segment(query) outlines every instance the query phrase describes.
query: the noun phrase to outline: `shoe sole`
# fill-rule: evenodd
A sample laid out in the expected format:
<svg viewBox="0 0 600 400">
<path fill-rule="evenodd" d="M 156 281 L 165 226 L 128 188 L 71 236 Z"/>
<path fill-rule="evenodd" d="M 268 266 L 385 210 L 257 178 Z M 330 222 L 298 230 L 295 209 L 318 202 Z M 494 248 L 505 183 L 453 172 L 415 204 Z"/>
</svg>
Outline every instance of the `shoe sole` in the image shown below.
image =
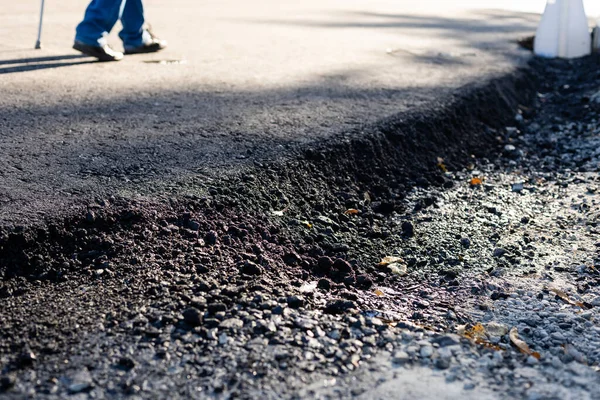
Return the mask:
<svg viewBox="0 0 600 400">
<path fill-rule="evenodd" d="M 152 53 L 160 51 L 166 48 L 166 46 L 156 45 L 155 46 L 141 47 L 134 50 L 129 50 L 125 49 L 124 53 L 125 55 L 142 54 Z"/>
<path fill-rule="evenodd" d="M 86 55 L 96 58 L 100 61 L 103 62 L 118 61 L 122 60 L 123 56 L 112 56 L 108 54 L 96 47 L 77 43 L 73 44 L 73 49 L 74 49 Z"/>
</svg>

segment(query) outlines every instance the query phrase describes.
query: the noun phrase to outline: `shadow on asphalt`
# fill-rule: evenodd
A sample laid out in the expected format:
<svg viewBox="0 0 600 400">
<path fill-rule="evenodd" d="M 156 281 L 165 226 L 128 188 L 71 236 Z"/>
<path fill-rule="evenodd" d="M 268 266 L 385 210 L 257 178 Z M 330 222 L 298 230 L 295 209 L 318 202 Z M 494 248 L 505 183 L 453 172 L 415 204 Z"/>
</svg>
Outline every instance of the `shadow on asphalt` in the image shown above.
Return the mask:
<svg viewBox="0 0 600 400">
<path fill-rule="evenodd" d="M 71 55 L 65 55 L 41 57 L 24 58 L 7 60 L 0 60 L 0 74 L 4 74 L 54 68 L 64 67 L 84 64 L 96 62 L 96 60 L 84 55 Z"/>
<path fill-rule="evenodd" d="M 149 88 L 119 97 L 101 98 L 76 92 L 64 101 L 54 102 L 51 94 L 34 104 L 17 103 L 0 106 L 0 180 L 10 199 L 0 197 L 0 222 L 32 220 L 52 209 L 91 195 L 104 196 L 108 193 L 135 193 L 146 197 L 165 192 L 179 193 L 178 181 L 231 168 L 278 159 L 338 134 L 361 135 L 368 130 L 375 130 L 381 116 L 397 116 L 416 111 L 426 103 L 431 108 L 442 109 L 457 89 L 449 86 L 384 88 L 355 85 L 368 70 L 347 70 L 298 85 L 267 90 L 243 91 L 195 87 L 154 90 Z M 449 37 L 464 43 L 465 53 L 458 55 L 390 48 L 388 57 L 397 57 L 400 64 L 405 56 L 419 58 L 424 62 L 454 66 L 472 63 L 474 58 L 469 49 L 490 49 L 509 58 L 514 56 L 504 43 L 498 44 L 497 35 L 502 33 L 515 39 L 531 29 L 537 16 L 514 13 L 504 15 L 490 11 L 472 16 L 482 20 L 406 16 L 395 14 L 347 13 L 340 23 L 315 20 L 251 21 L 256 23 L 293 24 L 300 26 L 325 26 L 333 28 L 380 29 L 406 36 L 407 29 L 412 36 L 432 29 L 441 37 Z M 49 58 L 0 61 L 0 74 L 94 62 L 79 54 Z"/>
</svg>

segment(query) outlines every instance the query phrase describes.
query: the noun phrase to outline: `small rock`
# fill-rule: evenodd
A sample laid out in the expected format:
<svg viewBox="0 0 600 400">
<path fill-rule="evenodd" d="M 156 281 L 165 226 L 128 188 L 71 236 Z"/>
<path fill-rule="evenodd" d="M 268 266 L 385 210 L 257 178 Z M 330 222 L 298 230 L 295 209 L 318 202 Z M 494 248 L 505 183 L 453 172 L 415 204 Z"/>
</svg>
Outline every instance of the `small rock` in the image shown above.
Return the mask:
<svg viewBox="0 0 600 400">
<path fill-rule="evenodd" d="M 431 345 L 426 345 L 422 347 L 421 348 L 419 352 L 419 353 L 422 358 L 429 358 L 433 355 L 434 349 Z"/>
<path fill-rule="evenodd" d="M 512 159 L 516 159 L 520 158 L 523 154 L 523 152 L 515 147 L 514 145 L 508 144 L 504 146 L 504 152 L 508 157 Z"/>
<path fill-rule="evenodd" d="M 204 236 L 204 240 L 206 244 L 210 245 L 214 245 L 217 243 L 218 239 L 218 234 L 214 231 L 210 231 Z"/>
<path fill-rule="evenodd" d="M 215 314 L 219 312 L 224 312 L 227 310 L 227 306 L 223 303 L 210 303 L 212 304 L 208 304 L 207 309 L 211 314 Z"/>
<path fill-rule="evenodd" d="M 323 290 L 328 291 L 331 289 L 331 282 L 327 279 L 323 278 L 318 281 L 317 286 L 318 288 Z"/>
<path fill-rule="evenodd" d="M 263 271 L 263 268 L 255 263 L 248 260 L 246 260 L 243 264 L 240 270 L 243 274 L 254 276 L 262 275 Z"/>
<path fill-rule="evenodd" d="M 455 334 L 448 334 L 440 336 L 439 336 L 432 340 L 433 343 L 437 343 L 440 347 L 445 347 L 450 346 L 457 345 L 461 343 L 461 338 L 459 335 Z"/>
<path fill-rule="evenodd" d="M 308 282 L 302 285 L 299 290 L 300 290 L 300 292 L 304 294 L 308 294 L 312 293 L 316 290 L 317 286 L 317 281 L 311 281 L 313 282 Z"/>
<path fill-rule="evenodd" d="M 135 367 L 135 362 L 132 358 L 128 357 L 121 357 L 119 360 L 118 365 L 123 368 L 129 370 Z"/>
<path fill-rule="evenodd" d="M 336 259 L 333 264 L 333 268 L 341 272 L 345 273 L 352 272 L 353 270 L 352 266 L 346 261 L 342 259 Z"/>
<path fill-rule="evenodd" d="M 373 285 L 373 280 L 367 275 L 358 275 L 356 278 L 357 286 L 361 288 L 362 289 L 368 289 L 372 287 Z"/>
<path fill-rule="evenodd" d="M 218 343 L 223 346 L 227 344 L 229 339 L 227 334 L 225 333 L 221 333 L 218 338 Z"/>
<path fill-rule="evenodd" d="M 213 341 L 217 341 L 218 340 L 217 335 L 218 329 L 216 328 L 212 328 L 214 329 L 208 329 L 206 332 L 206 339 Z"/>
<path fill-rule="evenodd" d="M 287 299 L 287 303 L 290 308 L 297 309 L 304 306 L 305 302 L 305 301 L 304 297 L 300 296 L 292 295 L 294 296 L 288 296 Z"/>
<path fill-rule="evenodd" d="M 424 300 L 418 300 L 413 303 L 417 308 L 421 309 L 425 309 L 429 308 L 430 304 L 428 301 Z"/>
<path fill-rule="evenodd" d="M 200 228 L 200 224 L 199 222 L 194 220 L 190 220 L 187 225 L 188 225 L 188 228 L 193 231 L 198 231 Z"/>
<path fill-rule="evenodd" d="M 284 311 L 284 308 L 280 305 L 276 305 L 271 311 L 273 315 L 283 315 Z"/>
<path fill-rule="evenodd" d="M 501 248 L 495 248 L 493 252 L 493 257 L 497 257 L 496 258 L 504 256 L 507 252 L 505 249 Z"/>
<path fill-rule="evenodd" d="M 491 297 L 492 300 L 507 299 L 509 296 L 510 298 L 509 294 L 502 292 L 493 292 L 490 297 Z"/>
<path fill-rule="evenodd" d="M 402 351 L 396 351 L 393 356 L 392 361 L 394 364 L 403 365 L 409 362 L 410 361 L 410 357 L 406 352 Z"/>
<path fill-rule="evenodd" d="M 243 321 L 237 318 L 229 318 L 231 319 L 226 319 L 221 322 L 220 321 L 219 328 L 226 329 L 232 329 L 236 330 L 238 329 L 242 329 L 244 325 Z"/>
<path fill-rule="evenodd" d="M 539 362 L 539 360 L 531 355 L 527 357 L 526 363 L 529 365 L 537 365 Z"/>
<path fill-rule="evenodd" d="M 183 313 L 184 321 L 190 325 L 194 326 L 198 326 L 202 324 L 202 314 L 198 309 L 194 308 L 187 308 Z"/>
<path fill-rule="evenodd" d="M 449 368 L 450 366 L 450 360 L 446 358 L 438 358 L 435 363 L 435 365 L 438 369 L 443 370 L 445 370 Z"/>
<path fill-rule="evenodd" d="M 506 325 L 496 322 L 493 321 L 486 324 L 485 325 L 486 332 L 491 336 L 493 336 L 500 337 L 505 335 L 509 332 L 509 328 Z"/>
<path fill-rule="evenodd" d="M 9 390 L 11 388 L 16 384 L 16 377 L 12 374 L 8 374 L 1 377 L 0 378 L 0 392 Z"/>
<path fill-rule="evenodd" d="M 524 190 L 524 184 L 521 182 L 517 183 L 515 183 L 511 185 L 512 192 L 519 193 Z"/>
<path fill-rule="evenodd" d="M 327 274 L 331 269 L 333 265 L 333 262 L 330 257 L 323 256 L 318 259 L 317 264 L 317 270 L 316 272 Z"/>
<path fill-rule="evenodd" d="M 33 365 L 33 364 L 37 359 L 36 355 L 30 350 L 29 349 L 25 349 L 20 355 L 18 359 L 18 362 L 20 366 L 25 367 Z"/>
<path fill-rule="evenodd" d="M 342 314 L 351 309 L 355 308 L 355 305 L 353 301 L 347 300 L 338 299 L 338 300 L 329 301 L 326 305 L 324 311 L 325 313 L 334 314 Z"/>
<path fill-rule="evenodd" d="M 565 342 L 566 340 L 565 336 L 560 332 L 554 332 L 549 336 L 554 340 L 555 340 L 559 342 Z"/>
<path fill-rule="evenodd" d="M 470 248 L 471 244 L 470 238 L 464 237 L 460 239 L 461 246 L 467 249 Z"/>
<path fill-rule="evenodd" d="M 83 369 L 74 374 L 74 375 L 70 380 L 71 382 L 68 388 L 69 393 L 74 394 L 83 392 L 91 390 L 93 387 L 93 383 L 91 375 L 87 369 Z"/>
<path fill-rule="evenodd" d="M 413 237 L 414 235 L 414 227 L 412 223 L 408 221 L 406 221 L 402 223 L 401 227 L 403 235 L 409 237 Z"/>
<path fill-rule="evenodd" d="M 314 324 L 311 320 L 304 318 L 299 318 L 301 317 L 294 319 L 294 324 L 299 328 L 305 330 L 309 330 L 314 328 Z"/>
<path fill-rule="evenodd" d="M 299 264 L 302 260 L 299 255 L 294 252 L 291 252 L 284 254 L 282 258 L 285 264 L 289 266 L 295 266 Z"/>
</svg>

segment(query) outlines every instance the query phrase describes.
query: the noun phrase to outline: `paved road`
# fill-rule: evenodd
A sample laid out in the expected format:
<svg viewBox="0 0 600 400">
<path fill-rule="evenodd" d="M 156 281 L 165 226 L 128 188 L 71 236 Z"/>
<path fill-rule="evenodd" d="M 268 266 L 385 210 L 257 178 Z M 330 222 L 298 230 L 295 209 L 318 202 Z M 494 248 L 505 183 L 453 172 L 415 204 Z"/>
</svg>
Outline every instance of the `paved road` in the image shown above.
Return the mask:
<svg viewBox="0 0 600 400">
<path fill-rule="evenodd" d="M 539 17 L 535 14 L 485 9 L 450 9 L 447 1 L 422 0 L 416 7 L 412 1 L 362 0 L 307 0 L 302 2 L 219 0 L 197 0 L 147 1 L 147 15 L 156 32 L 171 42 L 168 50 L 159 54 L 129 57 L 121 63 L 95 63 L 71 50 L 73 31 L 85 8 L 85 0 L 47 1 L 43 51 L 33 51 L 39 2 L 4 2 L 0 16 L 0 184 L 0 224 L 27 224 L 68 209 L 73 205 L 114 193 L 129 196 L 157 196 L 169 186 L 202 168 L 221 172 L 248 160 L 278 157 L 290 148 L 344 132 L 355 131 L 386 116 L 438 101 L 465 84 L 508 73 L 529 56 L 514 43 L 515 38 L 532 33 Z M 492 6 L 499 2 L 482 1 L 478 7 Z M 118 37 L 113 33 L 112 42 L 119 48 Z"/>
</svg>

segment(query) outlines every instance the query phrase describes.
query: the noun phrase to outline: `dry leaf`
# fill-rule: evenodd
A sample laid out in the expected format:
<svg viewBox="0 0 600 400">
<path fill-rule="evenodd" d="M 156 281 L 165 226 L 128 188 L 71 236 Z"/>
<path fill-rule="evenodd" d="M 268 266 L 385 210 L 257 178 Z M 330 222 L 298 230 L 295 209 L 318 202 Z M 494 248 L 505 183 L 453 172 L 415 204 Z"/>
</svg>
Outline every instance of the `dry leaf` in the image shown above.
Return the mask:
<svg viewBox="0 0 600 400">
<path fill-rule="evenodd" d="M 466 328 L 463 334 L 463 336 L 464 336 L 470 339 L 476 340 L 480 340 L 487 339 L 487 337 L 486 332 L 484 326 L 480 323 L 478 323 L 469 328 Z"/>
<path fill-rule="evenodd" d="M 440 157 L 438 157 L 437 160 L 437 166 L 445 173 L 447 172 L 447 168 L 444 163 L 444 159 Z"/>
<path fill-rule="evenodd" d="M 488 338 L 485 327 L 480 323 L 474 325 L 469 327 L 465 326 L 461 327 L 458 331 L 459 334 L 471 340 L 475 343 L 496 351 L 502 350 L 500 347 L 488 341 Z"/>
<path fill-rule="evenodd" d="M 376 289 L 374 292 L 375 295 L 380 297 L 383 296 L 384 296 L 384 292 L 379 289 Z"/>
<path fill-rule="evenodd" d="M 305 226 L 310 229 L 311 228 L 314 226 L 309 222 L 305 220 L 300 222 Z"/>
<path fill-rule="evenodd" d="M 518 331 L 516 327 L 514 327 L 510 330 L 509 335 L 510 339 L 514 346 L 516 346 L 521 352 L 525 354 L 530 355 L 538 359 L 541 357 L 539 353 L 532 351 L 526 343 L 518 337 Z"/>
<path fill-rule="evenodd" d="M 407 273 L 407 266 L 404 264 L 396 263 L 392 263 L 387 265 L 387 268 L 394 274 L 400 276 L 406 275 Z"/>
<path fill-rule="evenodd" d="M 396 275 L 401 276 L 405 275 L 408 271 L 407 266 L 402 258 L 391 256 L 385 256 L 378 265 L 381 267 L 387 267 L 392 273 Z"/>
<path fill-rule="evenodd" d="M 387 256 L 383 258 L 378 265 L 381 266 L 388 266 L 389 264 L 403 262 L 403 259 L 398 257 L 392 256 Z"/>
<path fill-rule="evenodd" d="M 475 177 L 469 181 L 470 185 L 475 186 L 481 185 L 483 182 L 481 178 Z"/>
<path fill-rule="evenodd" d="M 349 215 L 356 215 L 360 213 L 360 211 L 356 209 L 349 209 L 345 211 L 344 214 Z"/>
<path fill-rule="evenodd" d="M 549 288 L 549 292 L 550 291 L 554 293 L 560 298 L 568 304 L 582 308 L 586 308 L 587 309 L 586 305 L 582 302 L 571 300 L 565 292 L 557 288 Z"/>
</svg>

